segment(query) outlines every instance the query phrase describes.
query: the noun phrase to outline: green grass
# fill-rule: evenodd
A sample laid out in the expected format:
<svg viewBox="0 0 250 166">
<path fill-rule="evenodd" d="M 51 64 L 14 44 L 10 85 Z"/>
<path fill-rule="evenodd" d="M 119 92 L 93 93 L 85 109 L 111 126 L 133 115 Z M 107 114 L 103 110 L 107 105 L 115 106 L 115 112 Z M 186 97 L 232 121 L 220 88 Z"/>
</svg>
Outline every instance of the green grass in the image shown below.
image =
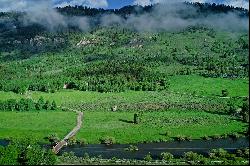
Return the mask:
<svg viewBox="0 0 250 166">
<path fill-rule="evenodd" d="M 18 99 L 25 97 L 26 98 L 31 98 L 37 101 L 41 96 L 45 99 L 50 101 L 55 100 L 58 105 L 62 105 L 68 107 L 80 110 L 100 110 L 109 111 L 112 106 L 117 105 L 119 110 L 130 110 L 137 109 L 152 110 L 157 109 L 162 107 L 162 104 L 175 104 L 177 103 L 183 105 L 183 106 L 191 103 L 198 103 L 203 105 L 206 107 L 212 104 L 220 104 L 224 105 L 230 99 L 219 99 L 218 97 L 214 98 L 210 97 L 206 98 L 200 97 L 196 97 L 189 94 L 184 94 L 186 95 L 181 94 L 173 93 L 165 91 L 160 92 L 150 91 L 129 91 L 118 93 L 106 93 L 92 92 L 88 92 L 69 90 L 62 90 L 55 93 L 33 92 L 29 92 L 24 95 L 15 94 L 12 92 L 0 92 L 0 100 L 5 100 L 13 98 Z"/>
<path fill-rule="evenodd" d="M 198 139 L 206 135 L 207 136 L 227 134 L 229 133 L 236 132 L 244 131 L 246 124 L 235 120 L 228 116 L 222 115 L 212 114 L 204 112 L 194 111 L 184 111 L 170 110 L 172 111 L 152 112 L 145 112 L 143 115 L 143 122 L 139 124 L 132 124 L 134 112 L 85 112 L 84 116 L 84 120 L 83 127 L 77 135 L 78 138 L 84 138 L 90 143 L 100 143 L 99 139 L 107 136 L 111 136 L 115 138 L 118 143 L 132 143 L 145 142 L 164 140 L 170 140 L 174 137 L 180 135 L 185 136 L 189 136 L 194 139 Z M 169 136 L 163 135 L 167 132 L 169 132 Z"/>
<path fill-rule="evenodd" d="M 57 111 L 59 112 L 0 112 L 0 137 L 1 139 L 6 138 L 20 138 L 27 137 L 34 138 L 39 140 L 43 140 L 42 139 L 50 134 L 52 134 L 56 133 L 59 137 L 59 138 L 63 138 L 69 131 L 71 131 L 76 124 L 76 114 L 72 112 L 61 112 Z"/>
<path fill-rule="evenodd" d="M 43 97 L 47 100 L 55 100 L 58 104 L 63 105 L 71 103 L 73 104 L 86 103 L 127 103 L 150 102 L 161 102 L 169 100 L 175 101 L 179 99 L 180 100 L 190 101 L 190 96 L 182 96 L 178 94 L 175 94 L 166 92 L 144 91 L 129 91 L 117 93 L 105 93 L 80 91 L 72 90 L 62 90 L 55 93 L 35 92 L 28 92 L 28 93 L 24 95 L 16 94 L 12 92 L 6 92 L 0 91 L 0 100 L 15 99 L 19 99 L 24 97 L 31 98 L 32 98 L 36 100 L 40 98 L 38 97 Z M 198 99 L 193 97 L 192 99 L 197 101 L 201 99 Z"/>
<path fill-rule="evenodd" d="M 173 76 L 169 78 L 170 84 L 169 91 L 158 92 L 142 91 L 129 91 L 118 93 L 110 93 L 88 92 L 69 90 L 62 90 L 55 93 L 32 92 L 28 92 L 24 95 L 16 94 L 12 92 L 4 92 L 0 91 L 0 100 L 15 99 L 19 99 L 23 97 L 27 97 L 32 98 L 36 100 L 42 96 L 46 99 L 51 100 L 55 100 L 59 105 L 80 104 L 95 104 L 112 105 L 122 103 L 140 103 L 145 102 L 149 103 L 170 102 L 205 102 L 207 99 L 200 97 L 203 96 L 216 99 L 218 101 L 220 96 L 223 89 L 228 89 L 229 93 L 229 96 L 248 96 L 249 92 L 249 79 L 235 79 L 235 80 L 219 78 L 205 78 L 200 76 L 190 75 L 188 76 Z"/>
<path fill-rule="evenodd" d="M 194 75 L 192 76 L 176 76 L 170 77 L 170 90 L 177 92 L 184 93 L 190 93 L 199 95 L 210 96 L 221 96 L 221 91 L 226 88 L 229 92 L 229 96 L 248 96 L 249 94 L 249 79 L 236 79 L 216 78 L 206 78 L 199 76 Z"/>
</svg>

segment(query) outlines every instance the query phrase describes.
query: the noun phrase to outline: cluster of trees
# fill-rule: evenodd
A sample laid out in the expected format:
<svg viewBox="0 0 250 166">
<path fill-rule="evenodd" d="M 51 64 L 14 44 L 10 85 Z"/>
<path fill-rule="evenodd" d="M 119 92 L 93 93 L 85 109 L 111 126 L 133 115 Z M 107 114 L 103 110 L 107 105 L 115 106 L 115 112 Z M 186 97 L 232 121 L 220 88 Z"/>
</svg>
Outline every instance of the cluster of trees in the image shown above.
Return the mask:
<svg viewBox="0 0 250 166">
<path fill-rule="evenodd" d="M 37 102 L 31 99 L 27 99 L 23 98 L 18 101 L 14 99 L 10 99 L 5 101 L 0 101 L 0 111 L 21 111 L 19 112 L 26 111 L 33 111 L 38 110 L 36 111 L 47 110 L 56 110 L 57 108 L 56 102 L 54 101 L 50 102 L 49 100 L 45 101 L 41 96 Z"/>
<path fill-rule="evenodd" d="M 23 94 L 28 91 L 34 91 L 49 92 L 53 93 L 58 90 L 63 88 L 64 83 L 67 82 L 68 79 L 63 77 L 59 77 L 61 76 L 55 78 L 49 77 L 45 78 L 43 77 L 39 78 L 35 78 L 29 79 L 30 78 L 24 79 L 19 79 L 18 83 L 17 84 L 16 80 L 1 80 L 0 83 L 0 90 L 3 91 L 11 91 L 15 93 L 22 94 Z"/>
<path fill-rule="evenodd" d="M 143 14 L 143 13 L 152 11 L 156 5 L 150 5 L 142 7 L 143 6 L 138 6 L 134 5 L 136 6 L 126 6 L 122 8 L 118 9 L 106 9 L 106 10 L 101 8 L 97 9 L 84 6 L 74 6 L 58 7 L 57 10 L 62 13 L 66 15 L 75 16 L 95 16 L 103 14 L 117 14 L 124 17 L 129 14 L 135 14 L 133 15 Z M 222 4 L 217 4 L 213 3 L 213 4 L 208 3 L 204 3 L 194 2 L 196 3 L 189 2 L 185 2 L 186 5 L 195 7 L 197 9 L 199 14 L 204 14 L 204 15 L 208 13 L 226 13 L 233 10 L 240 12 L 241 12 L 241 16 L 245 16 L 249 14 L 248 10 L 239 7 L 229 6 Z"/>
<path fill-rule="evenodd" d="M 7 146 L 5 147 L 0 146 L 0 165 L 53 165 L 55 164 L 57 159 L 56 155 L 51 151 L 53 150 L 47 150 L 43 148 L 39 145 L 33 141 L 28 139 L 23 139 L 25 140 L 13 141 Z"/>
<path fill-rule="evenodd" d="M 90 91 L 107 92 L 119 92 L 127 90 L 144 91 L 149 91 L 166 90 L 169 85 L 167 78 L 164 74 L 157 73 L 153 73 L 142 64 L 138 63 L 131 62 L 123 63 L 119 61 L 111 61 L 107 62 L 103 61 L 105 62 L 89 64 L 83 69 L 72 68 L 71 70 L 66 71 L 66 75 L 70 77 L 75 78 L 76 82 L 71 82 L 68 84 L 68 88 L 71 88 L 86 91 L 86 90 Z"/>
</svg>

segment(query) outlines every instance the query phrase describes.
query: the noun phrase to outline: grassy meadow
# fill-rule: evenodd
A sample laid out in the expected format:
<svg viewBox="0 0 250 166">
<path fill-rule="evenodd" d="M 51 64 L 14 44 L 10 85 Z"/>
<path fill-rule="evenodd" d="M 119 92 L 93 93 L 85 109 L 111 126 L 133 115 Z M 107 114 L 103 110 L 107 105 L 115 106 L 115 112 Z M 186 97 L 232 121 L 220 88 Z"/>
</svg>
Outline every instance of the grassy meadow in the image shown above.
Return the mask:
<svg viewBox="0 0 250 166">
<path fill-rule="evenodd" d="M 0 91 L 0 100 L 30 98 L 37 100 L 42 97 L 46 100 L 52 101 L 53 100 L 59 105 L 77 109 L 85 112 L 84 117 L 83 126 L 76 138 L 82 138 L 86 139 L 88 143 L 100 143 L 99 139 L 108 136 L 114 137 L 118 143 L 132 143 L 156 141 L 167 141 L 179 136 L 186 136 L 194 139 L 198 139 L 204 136 L 209 136 L 227 134 L 235 132 L 240 132 L 246 130 L 246 124 L 227 115 L 214 114 L 221 111 L 217 109 L 214 113 L 203 112 L 208 110 L 210 105 L 215 105 L 215 108 L 221 108 L 220 105 L 225 106 L 231 98 L 220 98 L 222 89 L 228 89 L 230 97 L 241 96 L 247 96 L 249 91 L 248 85 L 248 79 L 238 79 L 206 78 L 199 76 L 191 75 L 189 76 L 173 76 L 169 78 L 170 82 L 169 90 L 160 92 L 154 91 L 128 91 L 117 93 L 105 93 L 71 90 L 61 90 L 54 93 L 49 93 L 34 91 L 29 91 L 22 95 L 11 92 L 6 92 Z M 75 113 L 67 112 L 0 112 L 0 138 L 5 138 L 12 137 L 17 138 L 26 136 L 41 139 L 49 134 L 56 133 L 61 138 L 67 134 L 75 125 L 76 121 L 76 117 Z M 199 106 L 192 109 L 186 108 L 182 110 L 178 107 L 166 110 L 162 105 L 167 104 L 178 104 L 185 106 L 193 102 Z M 143 114 L 142 123 L 135 125 L 132 120 L 135 113 L 146 108 L 146 110 Z M 111 112 L 110 108 L 115 105 L 119 106 L 117 112 Z M 159 107 L 161 109 L 154 111 Z M 164 134 L 168 132 L 167 136 Z"/>
<path fill-rule="evenodd" d="M 180 136 L 187 136 L 193 139 L 199 139 L 204 136 L 208 136 L 228 134 L 236 132 L 244 131 L 247 124 L 236 120 L 231 117 L 226 115 L 222 115 L 214 114 L 198 111 L 186 111 L 168 110 L 170 111 L 150 112 L 144 112 L 142 116 L 142 121 L 138 124 L 133 124 L 134 112 L 85 112 L 84 117 L 84 123 L 83 127 L 77 135 L 77 138 L 83 139 L 82 138 L 86 139 L 88 143 L 100 143 L 100 139 L 107 136 L 114 137 L 117 143 L 136 143 L 140 142 L 163 141 L 167 141 L 171 140 L 175 137 Z M 167 131 L 168 135 L 165 135 Z"/>
<path fill-rule="evenodd" d="M 53 112 L 49 112 L 43 111 L 45 112 L 0 112 L 0 139 L 9 138 L 21 138 L 26 137 L 33 138 L 39 140 L 43 140 L 43 138 L 51 134 L 57 134 L 59 138 L 63 138 L 76 124 L 76 114 L 72 112 L 63 112 L 59 111 Z"/>
<path fill-rule="evenodd" d="M 37 101 L 41 96 L 45 99 L 50 101 L 55 100 L 57 104 L 65 106 L 72 107 L 79 110 L 107 110 L 114 105 L 119 105 L 121 109 L 124 105 L 132 106 L 125 110 L 134 108 L 136 104 L 140 104 L 145 106 L 147 104 L 159 105 L 162 103 L 177 103 L 185 105 L 191 103 L 199 103 L 203 105 L 219 104 L 223 104 L 227 103 L 230 99 L 226 98 L 220 98 L 222 89 L 227 89 L 229 93 L 229 97 L 248 96 L 249 90 L 248 86 L 249 80 L 247 79 L 239 79 L 207 78 L 199 76 L 193 75 L 188 76 L 175 76 L 169 77 L 169 90 L 165 91 L 136 91 L 114 92 L 102 93 L 90 91 L 66 90 L 60 90 L 54 93 L 49 93 L 34 91 L 29 91 L 22 95 L 11 92 L 6 92 L 0 91 L 0 100 L 14 99 L 27 98 L 31 98 Z"/>
<path fill-rule="evenodd" d="M 174 76 L 170 77 L 170 91 L 190 93 L 192 94 L 206 96 L 221 96 L 221 92 L 223 89 L 227 89 L 230 97 L 241 96 L 248 96 L 249 92 L 249 80 L 248 78 L 244 79 L 236 79 L 216 78 L 207 78 L 200 76 L 193 75 L 187 76 L 183 75 L 185 76 Z"/>
</svg>

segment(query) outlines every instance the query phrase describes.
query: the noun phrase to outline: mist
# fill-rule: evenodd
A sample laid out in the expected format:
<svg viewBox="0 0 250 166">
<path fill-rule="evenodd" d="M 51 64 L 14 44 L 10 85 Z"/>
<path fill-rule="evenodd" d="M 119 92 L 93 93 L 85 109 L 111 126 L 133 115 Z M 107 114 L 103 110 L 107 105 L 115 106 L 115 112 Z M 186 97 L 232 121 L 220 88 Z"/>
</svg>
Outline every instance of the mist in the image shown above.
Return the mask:
<svg viewBox="0 0 250 166">
<path fill-rule="evenodd" d="M 114 24 L 118 24 L 125 27 L 134 29 L 138 31 L 148 31 L 152 32 L 159 31 L 178 31 L 183 29 L 189 26 L 202 25 L 219 30 L 223 30 L 232 32 L 243 31 L 249 31 L 249 17 L 241 17 L 235 13 L 231 12 L 230 13 L 210 14 L 206 16 L 200 15 L 194 7 L 185 5 L 184 3 L 172 3 L 174 2 L 166 4 L 166 3 L 155 6 L 152 12 L 140 15 L 130 15 L 125 19 L 113 14 L 109 15 L 102 16 L 102 25 L 105 26 Z"/>
<path fill-rule="evenodd" d="M 227 13 L 203 15 L 199 15 L 196 8 L 184 4 L 179 1 L 175 2 L 172 1 L 171 3 L 166 3 L 160 4 L 155 6 L 151 12 L 138 15 L 132 14 L 128 15 L 124 18 L 118 15 L 112 14 L 107 14 L 100 16 L 99 20 L 99 26 L 106 26 L 119 25 L 125 28 L 129 28 L 141 32 L 150 31 L 148 32 L 169 31 L 178 31 L 183 29 L 189 26 L 202 25 L 216 29 L 228 31 L 232 32 L 243 31 L 249 31 L 249 17 L 240 17 L 235 13 L 231 12 Z M 51 0 L 37 0 L 36 2 L 32 1 L 28 1 L 25 10 L 25 16 L 21 20 L 24 25 L 34 24 L 39 24 L 45 27 L 50 31 L 57 31 L 61 28 L 67 28 L 72 26 L 76 27 L 82 31 L 86 31 L 91 30 L 94 18 L 86 17 L 77 17 L 75 16 L 71 17 L 63 15 L 53 8 L 53 4 Z"/>
<path fill-rule="evenodd" d="M 67 28 L 72 26 L 77 27 L 81 30 L 85 31 L 89 30 L 89 21 L 87 17 L 71 17 L 65 16 L 61 14 L 53 8 L 53 4 L 51 0 L 37 0 L 36 2 L 32 1 L 28 1 L 27 7 L 25 9 L 25 13 L 24 17 L 22 17 L 20 21 L 25 25 L 35 24 L 39 24 L 43 26 L 49 30 L 50 31 L 57 31 L 62 28 Z"/>
</svg>

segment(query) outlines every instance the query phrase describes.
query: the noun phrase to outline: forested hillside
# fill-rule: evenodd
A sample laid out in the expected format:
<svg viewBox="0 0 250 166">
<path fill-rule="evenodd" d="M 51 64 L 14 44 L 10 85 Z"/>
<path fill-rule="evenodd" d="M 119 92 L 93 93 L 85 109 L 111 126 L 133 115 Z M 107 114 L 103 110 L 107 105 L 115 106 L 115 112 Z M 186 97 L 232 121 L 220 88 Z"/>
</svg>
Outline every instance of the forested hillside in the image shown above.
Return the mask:
<svg viewBox="0 0 250 166">
<path fill-rule="evenodd" d="M 29 90 L 34 91 L 54 92 L 57 90 L 65 88 L 86 91 L 111 92 L 119 92 L 128 90 L 141 91 L 157 91 L 168 90 L 169 85 L 168 78 L 174 75 L 199 75 L 205 77 L 216 77 L 232 79 L 235 78 L 244 78 L 248 77 L 249 71 L 249 38 L 248 33 L 245 29 L 233 30 L 216 28 L 207 26 L 203 24 L 188 25 L 177 31 L 159 29 L 141 30 L 131 27 L 126 27 L 122 26 L 116 22 L 108 24 L 102 24 L 103 14 L 116 14 L 126 19 L 127 15 L 138 15 L 148 13 L 158 6 L 143 7 L 131 6 L 125 7 L 117 10 L 92 9 L 84 7 L 72 7 L 58 8 L 57 10 L 68 17 L 79 16 L 88 16 L 88 18 L 93 19 L 90 30 L 81 31 L 78 26 L 70 25 L 66 28 L 62 26 L 55 31 L 47 28 L 43 25 L 38 23 L 25 23 L 20 20 L 25 17 L 25 13 L 1 13 L 0 22 L 0 69 L 0 90 L 7 91 L 12 91 L 16 93 L 23 93 Z M 184 19 L 208 17 L 215 14 L 222 13 L 235 13 L 238 18 L 248 18 L 248 10 L 221 5 L 193 3 L 186 3 L 185 5 L 196 9 L 195 13 L 189 13 L 183 12 L 183 8 L 178 9 L 178 17 Z"/>
</svg>

